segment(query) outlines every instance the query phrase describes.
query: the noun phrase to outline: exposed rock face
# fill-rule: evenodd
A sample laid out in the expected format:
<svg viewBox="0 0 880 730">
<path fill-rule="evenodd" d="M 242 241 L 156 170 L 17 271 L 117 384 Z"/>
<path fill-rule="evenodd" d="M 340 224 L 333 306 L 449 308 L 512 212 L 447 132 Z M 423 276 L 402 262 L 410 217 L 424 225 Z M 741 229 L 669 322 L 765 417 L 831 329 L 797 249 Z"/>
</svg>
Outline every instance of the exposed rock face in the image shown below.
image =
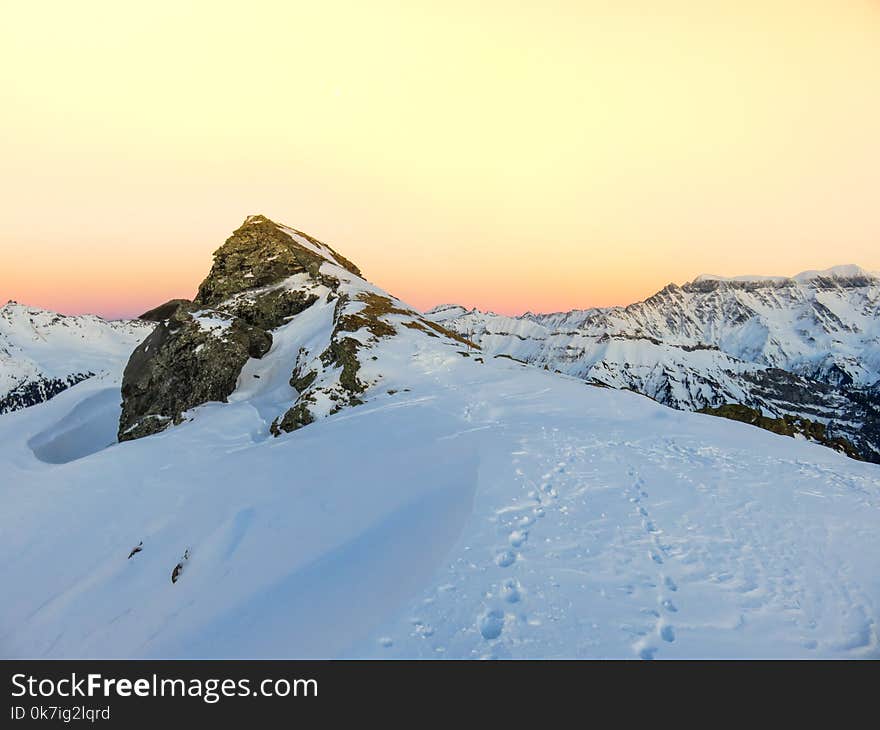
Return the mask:
<svg viewBox="0 0 880 730">
<path fill-rule="evenodd" d="M 330 260 L 359 277 L 360 273 L 355 266 L 324 244 L 297 230 L 283 227 L 260 215 L 248 218 L 214 255 L 214 264 L 208 276 L 201 284 L 195 302 L 204 306 L 213 306 L 238 293 L 279 283 L 288 277 L 300 273 L 306 273 L 315 280 L 334 285 L 332 281 L 325 281 L 320 272 L 321 266 Z"/>
<path fill-rule="evenodd" d="M 293 316 L 303 311 L 313 304 L 318 299 L 317 295 L 311 292 L 287 289 L 272 289 L 258 295 L 234 296 L 223 303 L 223 309 L 253 326 L 266 330 L 270 330 L 280 326 Z"/>
<path fill-rule="evenodd" d="M 133 353 L 125 369 L 122 388 L 123 404 L 118 437 L 122 442 L 159 432 L 168 426 L 181 422 L 184 411 L 210 401 L 225 401 L 235 388 L 240 371 L 248 359 L 262 357 L 271 347 L 272 339 L 269 333 L 222 312 L 194 309 L 194 305 L 179 307 L 167 321 L 161 323 L 154 331 Z"/>
<path fill-rule="evenodd" d="M 123 376 L 123 410 L 119 428 L 119 441 L 134 439 L 158 432 L 181 421 L 185 411 L 209 401 L 225 401 L 234 390 L 243 367 L 249 358 L 260 358 L 272 347 L 271 331 L 313 304 L 319 297 L 307 284 L 294 289 L 280 285 L 292 276 L 303 275 L 306 281 L 332 287 L 338 286 L 338 279 L 321 273 L 321 266 L 330 262 L 356 275 L 357 268 L 324 244 L 296 230 L 283 227 L 262 216 L 250 216 L 215 254 L 213 268 L 200 286 L 195 301 L 173 300 L 141 316 L 161 323 L 151 336 L 133 353 Z"/>
<path fill-rule="evenodd" d="M 472 344 L 362 280 L 358 268 L 327 245 L 295 229 L 279 225 L 262 216 L 251 216 L 215 253 L 213 266 L 193 302 L 173 300 L 143 315 L 160 322 L 153 334 L 133 353 L 123 376 L 123 410 L 119 428 L 120 441 L 148 436 L 180 422 L 187 411 L 209 401 L 226 401 L 239 384 L 243 367 L 252 358 L 261 359 L 272 347 L 273 333 L 292 323 L 294 331 L 285 330 L 284 341 L 297 343 L 297 323 L 304 321 L 301 345 L 292 350 L 297 353 L 286 365 L 290 383 L 266 383 L 273 397 L 287 390 L 287 402 L 279 402 L 277 414 L 265 427 L 274 435 L 293 431 L 322 417 L 362 402 L 362 394 L 381 378 L 381 374 L 364 375 L 363 363 L 378 361 L 374 348 L 381 341 L 412 329 L 432 338 L 445 338 L 452 344 Z"/>
<path fill-rule="evenodd" d="M 290 277 L 303 273 L 309 280 L 339 284 L 319 271 L 329 258 L 356 274 L 357 269 L 323 244 L 293 229 L 286 229 L 261 216 L 250 216 L 215 254 L 213 268 L 200 286 L 195 301 L 173 300 L 144 314 L 141 318 L 160 322 L 154 333 L 133 352 L 122 379 L 123 410 L 119 426 L 120 442 L 153 434 L 181 421 L 186 410 L 210 401 L 225 401 L 234 390 L 243 366 L 251 358 L 260 358 L 272 347 L 271 331 L 318 300 L 314 292 L 277 286 Z"/>
</svg>

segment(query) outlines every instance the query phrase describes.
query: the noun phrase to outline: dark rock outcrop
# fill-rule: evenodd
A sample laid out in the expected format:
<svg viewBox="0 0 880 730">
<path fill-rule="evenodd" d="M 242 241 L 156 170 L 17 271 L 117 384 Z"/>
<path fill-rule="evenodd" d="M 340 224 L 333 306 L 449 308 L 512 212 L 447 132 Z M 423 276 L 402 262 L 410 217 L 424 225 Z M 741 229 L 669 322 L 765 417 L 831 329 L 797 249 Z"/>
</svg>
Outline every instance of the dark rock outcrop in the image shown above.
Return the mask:
<svg viewBox="0 0 880 730">
<path fill-rule="evenodd" d="M 355 275 L 361 275 L 356 266 L 316 239 L 294 229 L 285 229 L 261 215 L 248 217 L 245 222 L 214 254 L 214 264 L 208 276 L 201 284 L 195 302 L 203 306 L 214 306 L 238 293 L 279 283 L 288 277 L 300 273 L 305 273 L 315 280 L 330 284 L 320 272 L 320 267 L 331 259 Z M 294 239 L 294 235 L 299 237 L 313 248 L 309 248 Z"/>
<path fill-rule="evenodd" d="M 138 319 L 151 322 L 160 322 L 168 319 L 182 306 L 188 306 L 193 302 L 185 299 L 172 299 L 140 315 Z"/>
<path fill-rule="evenodd" d="M 233 297 L 223 304 L 223 310 L 241 319 L 251 325 L 266 330 L 270 330 L 282 325 L 292 317 L 310 307 L 318 298 L 315 294 L 299 290 L 283 289 L 271 289 L 258 295 Z"/>
<path fill-rule="evenodd" d="M 765 416 L 758 410 L 739 404 L 726 404 L 718 407 L 701 409 L 700 413 L 722 417 L 743 422 L 778 434 L 792 437 L 801 436 L 806 439 L 823 445 L 845 454 L 852 458 L 858 459 L 862 458 L 858 450 L 846 439 L 839 437 L 832 437 L 824 424 L 798 416 L 786 415 L 780 418 L 773 418 Z"/>
<path fill-rule="evenodd" d="M 307 287 L 289 288 L 281 284 L 290 277 L 302 273 L 309 282 L 335 288 L 339 283 L 335 277 L 320 272 L 323 264 L 332 263 L 358 276 L 359 269 L 328 246 L 302 232 L 276 224 L 262 215 L 250 216 L 215 253 L 213 267 L 200 286 L 195 300 L 172 300 L 144 314 L 140 318 L 160 322 L 155 330 L 133 353 L 124 372 L 122 388 L 123 403 L 118 435 L 120 442 L 151 435 L 182 421 L 185 411 L 210 401 L 225 401 L 234 390 L 242 368 L 249 358 L 260 358 L 272 347 L 271 331 L 314 304 L 319 297 Z M 295 414 L 281 419 L 286 429 L 312 418 L 303 400 Z"/>
<path fill-rule="evenodd" d="M 123 403 L 118 436 L 120 441 L 131 440 L 162 431 L 170 425 L 180 423 L 186 410 L 209 401 L 225 401 L 233 391 L 242 368 L 250 357 L 260 358 L 271 348 L 272 336 L 265 331 L 250 325 L 242 319 L 211 310 L 193 310 L 194 305 L 179 307 L 167 321 L 160 323 L 154 331 L 133 353 L 124 372 L 122 388 Z"/>
</svg>

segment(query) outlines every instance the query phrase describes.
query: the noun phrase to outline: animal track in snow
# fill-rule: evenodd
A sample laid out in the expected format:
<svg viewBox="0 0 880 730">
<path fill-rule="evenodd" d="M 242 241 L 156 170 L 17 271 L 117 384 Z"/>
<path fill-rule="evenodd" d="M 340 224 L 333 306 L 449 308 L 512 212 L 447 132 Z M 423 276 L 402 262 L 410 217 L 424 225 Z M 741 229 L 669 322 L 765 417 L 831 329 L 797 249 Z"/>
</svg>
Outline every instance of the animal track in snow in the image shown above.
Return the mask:
<svg viewBox="0 0 880 730">
<path fill-rule="evenodd" d="M 508 579 L 502 584 L 501 591 L 501 595 L 504 600 L 509 603 L 517 603 L 522 599 L 521 584 L 515 579 Z"/>
<path fill-rule="evenodd" d="M 659 536 L 662 531 L 651 518 L 648 506 L 644 501 L 648 495 L 644 487 L 644 480 L 631 468 L 629 474 L 633 480 L 629 493 L 629 501 L 636 506 L 634 517 L 639 521 L 642 531 L 647 534 L 654 547 L 647 552 L 657 572 L 655 581 L 647 581 L 657 592 L 657 601 L 663 612 L 653 609 L 642 609 L 642 613 L 653 618 L 653 631 L 646 633 L 633 644 L 633 649 L 641 659 L 655 659 L 660 647 L 654 645 L 649 637 L 654 636 L 668 644 L 674 643 L 676 639 L 675 627 L 667 620 L 664 614 L 677 613 L 677 606 L 662 592 L 666 591 L 674 593 L 678 591 L 678 586 L 673 578 L 663 572 L 665 563 L 664 556 L 669 556 L 670 548 L 660 542 Z"/>
</svg>

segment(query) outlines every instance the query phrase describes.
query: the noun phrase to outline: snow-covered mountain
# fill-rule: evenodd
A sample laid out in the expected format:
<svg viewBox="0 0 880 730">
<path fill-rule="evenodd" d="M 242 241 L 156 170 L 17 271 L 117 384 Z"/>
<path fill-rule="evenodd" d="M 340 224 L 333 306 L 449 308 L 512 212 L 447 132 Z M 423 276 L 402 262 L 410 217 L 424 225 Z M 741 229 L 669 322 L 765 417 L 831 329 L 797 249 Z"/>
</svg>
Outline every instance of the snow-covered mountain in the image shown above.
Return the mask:
<svg viewBox="0 0 880 730">
<path fill-rule="evenodd" d="M 45 403 L 0 417 L 0 586 L 0 656 L 199 657 L 879 657 L 880 473 L 876 465 L 858 462 L 819 446 L 720 418 L 673 410 L 634 393 L 599 387 L 486 353 L 365 280 L 353 263 L 299 231 L 254 215 L 215 253 L 214 266 L 193 300 L 162 307 L 162 323 L 132 354 L 121 381 L 109 374 L 88 379 Z"/>
<path fill-rule="evenodd" d="M 215 254 L 213 267 L 192 302 L 180 302 L 132 354 L 123 377 L 119 440 L 124 441 L 150 435 L 182 422 L 196 406 L 233 397 L 250 401 L 266 420 L 265 435 L 289 432 L 348 407 L 361 404 L 364 396 L 384 387 L 387 370 L 399 369 L 402 355 L 421 343 L 439 339 L 441 352 L 450 346 L 459 350 L 472 346 L 460 336 L 425 318 L 422 314 L 364 280 L 356 266 L 324 244 L 299 231 L 276 224 L 262 216 L 251 216 Z"/>
<path fill-rule="evenodd" d="M 810 421 L 801 431 L 814 430 L 817 438 L 870 460 L 880 460 L 880 403 L 876 398 L 880 374 L 880 277 L 855 266 L 842 266 L 823 271 L 808 271 L 793 277 L 700 277 L 682 286 L 671 284 L 647 300 L 628 306 L 510 317 L 449 305 L 434 308 L 427 316 L 477 342 L 488 353 L 501 354 L 593 382 L 638 391 L 674 408 L 691 410 L 718 409 L 729 403 L 747 406 L 755 419 Z"/>
<path fill-rule="evenodd" d="M 155 325 L 138 320 L 126 321 L 108 321 L 92 315 L 66 316 L 10 301 L 0 308 L 0 413 L 16 410 L 48 400 L 67 388 L 90 377 L 111 372 L 120 372 L 134 347 L 150 333 Z"/>
</svg>

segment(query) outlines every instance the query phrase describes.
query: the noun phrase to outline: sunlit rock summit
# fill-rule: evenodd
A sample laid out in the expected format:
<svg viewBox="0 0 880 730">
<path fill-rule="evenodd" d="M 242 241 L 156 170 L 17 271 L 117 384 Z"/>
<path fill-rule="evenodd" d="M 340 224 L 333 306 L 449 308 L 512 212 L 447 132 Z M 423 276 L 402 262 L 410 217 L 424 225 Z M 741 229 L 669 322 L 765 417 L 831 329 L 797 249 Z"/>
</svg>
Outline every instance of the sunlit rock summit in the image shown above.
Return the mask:
<svg viewBox="0 0 880 730">
<path fill-rule="evenodd" d="M 254 214 L 214 253 L 214 264 L 193 301 L 167 307 L 167 317 L 133 353 L 126 368 L 122 385 L 123 407 L 119 428 L 120 442 L 156 433 L 183 421 L 187 411 L 209 401 L 225 401 L 238 388 L 241 396 L 260 400 L 270 433 L 288 432 L 348 406 L 361 404 L 363 392 L 380 385 L 386 350 L 377 343 L 403 335 L 436 338 L 460 348 L 470 344 L 364 280 L 358 268 L 327 245 L 299 231 Z"/>
</svg>

